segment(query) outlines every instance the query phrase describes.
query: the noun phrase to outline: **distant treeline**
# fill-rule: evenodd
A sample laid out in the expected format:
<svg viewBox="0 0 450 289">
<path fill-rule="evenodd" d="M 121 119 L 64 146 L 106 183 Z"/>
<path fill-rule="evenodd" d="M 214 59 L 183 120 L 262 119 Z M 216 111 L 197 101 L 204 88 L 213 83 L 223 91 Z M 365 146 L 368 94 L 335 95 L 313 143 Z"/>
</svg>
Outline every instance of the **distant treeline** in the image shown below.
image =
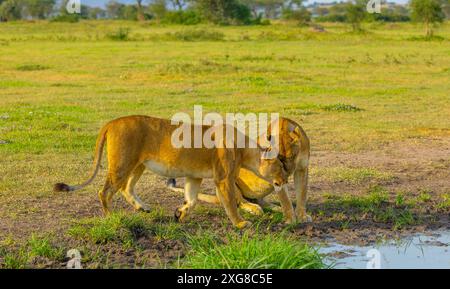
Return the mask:
<svg viewBox="0 0 450 289">
<path fill-rule="evenodd" d="M 368 14 L 365 7 L 368 0 L 356 0 L 340 3 L 305 5 L 304 0 L 136 0 L 134 4 L 125 4 L 112 0 L 108 2 L 104 8 L 81 5 L 81 14 L 69 14 L 66 9 L 67 0 L 0 0 L 0 21 L 7 21 L 25 19 L 49 19 L 53 21 L 62 21 L 75 22 L 81 19 L 98 19 L 155 20 L 165 23 L 190 25 L 205 22 L 211 22 L 216 24 L 233 25 L 270 24 L 270 19 L 282 19 L 296 21 L 300 24 L 306 24 L 312 21 L 321 22 L 346 22 L 350 23 L 368 21 L 402 22 L 412 20 L 414 16 L 414 5 L 421 5 L 439 15 L 441 19 L 450 18 L 450 0 L 411 0 L 411 5 L 403 5 L 382 1 L 381 13 Z"/>
</svg>

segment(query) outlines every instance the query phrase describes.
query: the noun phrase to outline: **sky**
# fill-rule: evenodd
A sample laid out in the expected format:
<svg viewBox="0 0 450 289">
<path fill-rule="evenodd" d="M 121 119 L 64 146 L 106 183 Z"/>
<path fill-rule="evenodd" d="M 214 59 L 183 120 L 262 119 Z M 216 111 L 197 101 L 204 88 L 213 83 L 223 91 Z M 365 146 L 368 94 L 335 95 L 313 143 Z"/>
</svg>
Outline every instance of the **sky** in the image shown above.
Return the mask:
<svg viewBox="0 0 450 289">
<path fill-rule="evenodd" d="M 82 4 L 90 6 L 104 7 L 108 0 L 80 0 Z M 307 0 L 307 3 L 320 2 L 320 3 L 333 2 L 337 0 L 335 0 Z M 122 3 L 135 3 L 135 0 L 115 0 Z M 389 2 L 402 3 L 406 3 L 409 1 L 407 0 L 389 0 Z M 147 1 L 143 0 L 145 1 L 143 2 L 149 2 Z"/>
</svg>

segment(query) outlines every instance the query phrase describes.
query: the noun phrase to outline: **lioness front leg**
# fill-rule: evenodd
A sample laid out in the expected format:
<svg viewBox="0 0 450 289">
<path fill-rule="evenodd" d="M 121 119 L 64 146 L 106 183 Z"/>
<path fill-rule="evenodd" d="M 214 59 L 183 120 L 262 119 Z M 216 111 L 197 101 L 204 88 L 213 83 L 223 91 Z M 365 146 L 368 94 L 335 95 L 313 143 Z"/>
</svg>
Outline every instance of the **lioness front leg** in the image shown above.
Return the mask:
<svg viewBox="0 0 450 289">
<path fill-rule="evenodd" d="M 232 222 L 237 228 L 242 229 L 251 225 L 251 223 L 243 219 L 240 215 L 237 208 L 237 202 L 235 194 L 235 188 L 234 181 L 231 177 L 230 179 L 220 180 L 222 181 L 216 181 L 216 194 L 224 208 L 226 213 Z"/>
<path fill-rule="evenodd" d="M 285 220 L 286 224 L 292 224 L 296 222 L 296 217 L 294 211 L 293 205 L 285 189 L 284 188 L 278 192 L 277 193 L 281 206 Z"/>
<path fill-rule="evenodd" d="M 307 215 L 306 210 L 307 191 L 308 179 L 308 167 L 298 168 L 294 173 L 294 182 L 296 194 L 296 202 L 297 200 L 296 210 L 297 220 L 300 222 L 311 222 L 312 220 L 311 216 Z"/>
<path fill-rule="evenodd" d="M 200 187 L 202 180 L 202 179 L 186 177 L 185 184 L 185 204 L 181 207 L 176 209 L 175 212 L 175 218 L 179 221 L 181 222 L 185 220 L 195 207 L 197 203 L 198 197 L 198 192 L 200 191 Z"/>
</svg>

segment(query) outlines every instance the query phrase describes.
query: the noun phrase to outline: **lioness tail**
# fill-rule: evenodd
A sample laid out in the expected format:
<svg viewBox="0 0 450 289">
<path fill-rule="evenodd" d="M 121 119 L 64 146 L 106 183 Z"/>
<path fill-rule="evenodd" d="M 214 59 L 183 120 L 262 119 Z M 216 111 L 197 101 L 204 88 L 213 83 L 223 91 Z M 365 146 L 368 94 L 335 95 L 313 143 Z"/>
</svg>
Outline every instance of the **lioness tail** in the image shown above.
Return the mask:
<svg viewBox="0 0 450 289">
<path fill-rule="evenodd" d="M 93 165 L 93 171 L 89 179 L 83 183 L 79 185 L 71 186 L 64 183 L 56 183 L 52 189 L 56 192 L 65 192 L 74 191 L 82 188 L 88 185 L 93 181 L 97 174 L 101 163 L 102 154 L 104 146 L 106 139 L 107 126 L 106 126 L 104 127 L 103 127 L 100 133 L 97 138 L 96 143 L 95 153 Z"/>
</svg>

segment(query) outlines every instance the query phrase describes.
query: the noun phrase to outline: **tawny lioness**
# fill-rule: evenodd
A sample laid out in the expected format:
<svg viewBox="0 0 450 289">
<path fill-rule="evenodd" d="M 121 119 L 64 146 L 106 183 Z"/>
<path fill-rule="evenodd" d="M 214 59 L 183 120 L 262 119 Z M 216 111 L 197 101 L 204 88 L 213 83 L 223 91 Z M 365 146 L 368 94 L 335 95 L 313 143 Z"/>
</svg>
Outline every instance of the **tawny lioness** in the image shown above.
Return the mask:
<svg viewBox="0 0 450 289">
<path fill-rule="evenodd" d="M 308 183 L 308 167 L 310 155 L 310 144 L 309 139 L 300 125 L 294 121 L 286 118 L 279 118 L 279 153 L 278 157 L 283 164 L 285 170 L 288 175 L 293 175 L 296 195 L 296 207 L 295 212 L 287 193 L 284 188 L 277 193 L 285 219 L 287 223 L 312 221 L 312 219 L 306 212 L 307 189 Z M 278 208 L 264 201 L 265 197 L 274 192 L 273 186 L 268 182 L 252 172 L 245 168 L 241 168 L 236 183 L 238 189 L 236 193 L 239 207 L 253 214 L 259 215 L 263 212 L 261 206 L 269 206 L 274 209 Z M 199 200 L 211 203 L 219 203 L 218 198 L 214 195 L 199 193 Z M 168 187 L 175 191 L 181 191 L 176 186 L 175 179 L 169 179 L 168 183 Z M 259 205 L 252 203 L 256 201 Z"/>
<path fill-rule="evenodd" d="M 185 204 L 176 210 L 175 216 L 181 221 L 185 219 L 193 209 L 197 202 L 197 198 L 201 183 L 203 178 L 213 178 L 216 186 L 216 194 L 233 224 L 239 228 L 245 227 L 250 224 L 242 218 L 238 212 L 235 191 L 237 174 L 241 168 L 245 168 L 271 184 L 278 190 L 287 182 L 287 175 L 279 158 L 264 158 L 265 151 L 258 146 L 254 148 L 247 146 L 243 148 L 238 147 L 236 143 L 222 147 L 218 146 L 210 148 L 177 148 L 173 146 L 172 139 L 173 132 L 183 124 L 174 125 L 168 120 L 145 116 L 127 116 L 109 122 L 101 129 L 96 143 L 93 173 L 87 181 L 80 185 L 70 186 L 60 182 L 54 186 L 54 191 L 72 191 L 80 189 L 91 183 L 99 170 L 103 148 L 106 142 L 108 165 L 108 174 L 103 189 L 99 191 L 99 197 L 105 213 L 110 213 L 113 195 L 120 190 L 126 199 L 135 209 L 147 211 L 150 209 L 135 194 L 134 187 L 146 168 L 160 175 L 171 178 L 186 177 L 185 194 Z M 202 137 L 212 127 L 201 126 Z M 184 124 L 190 126 L 191 131 L 196 130 L 193 124 Z M 233 127 L 235 136 L 241 133 Z M 251 143 L 250 139 L 244 135 L 246 143 Z M 222 138 L 218 143 L 225 143 L 227 138 Z M 224 125 L 221 130 L 226 134 Z"/>
</svg>

